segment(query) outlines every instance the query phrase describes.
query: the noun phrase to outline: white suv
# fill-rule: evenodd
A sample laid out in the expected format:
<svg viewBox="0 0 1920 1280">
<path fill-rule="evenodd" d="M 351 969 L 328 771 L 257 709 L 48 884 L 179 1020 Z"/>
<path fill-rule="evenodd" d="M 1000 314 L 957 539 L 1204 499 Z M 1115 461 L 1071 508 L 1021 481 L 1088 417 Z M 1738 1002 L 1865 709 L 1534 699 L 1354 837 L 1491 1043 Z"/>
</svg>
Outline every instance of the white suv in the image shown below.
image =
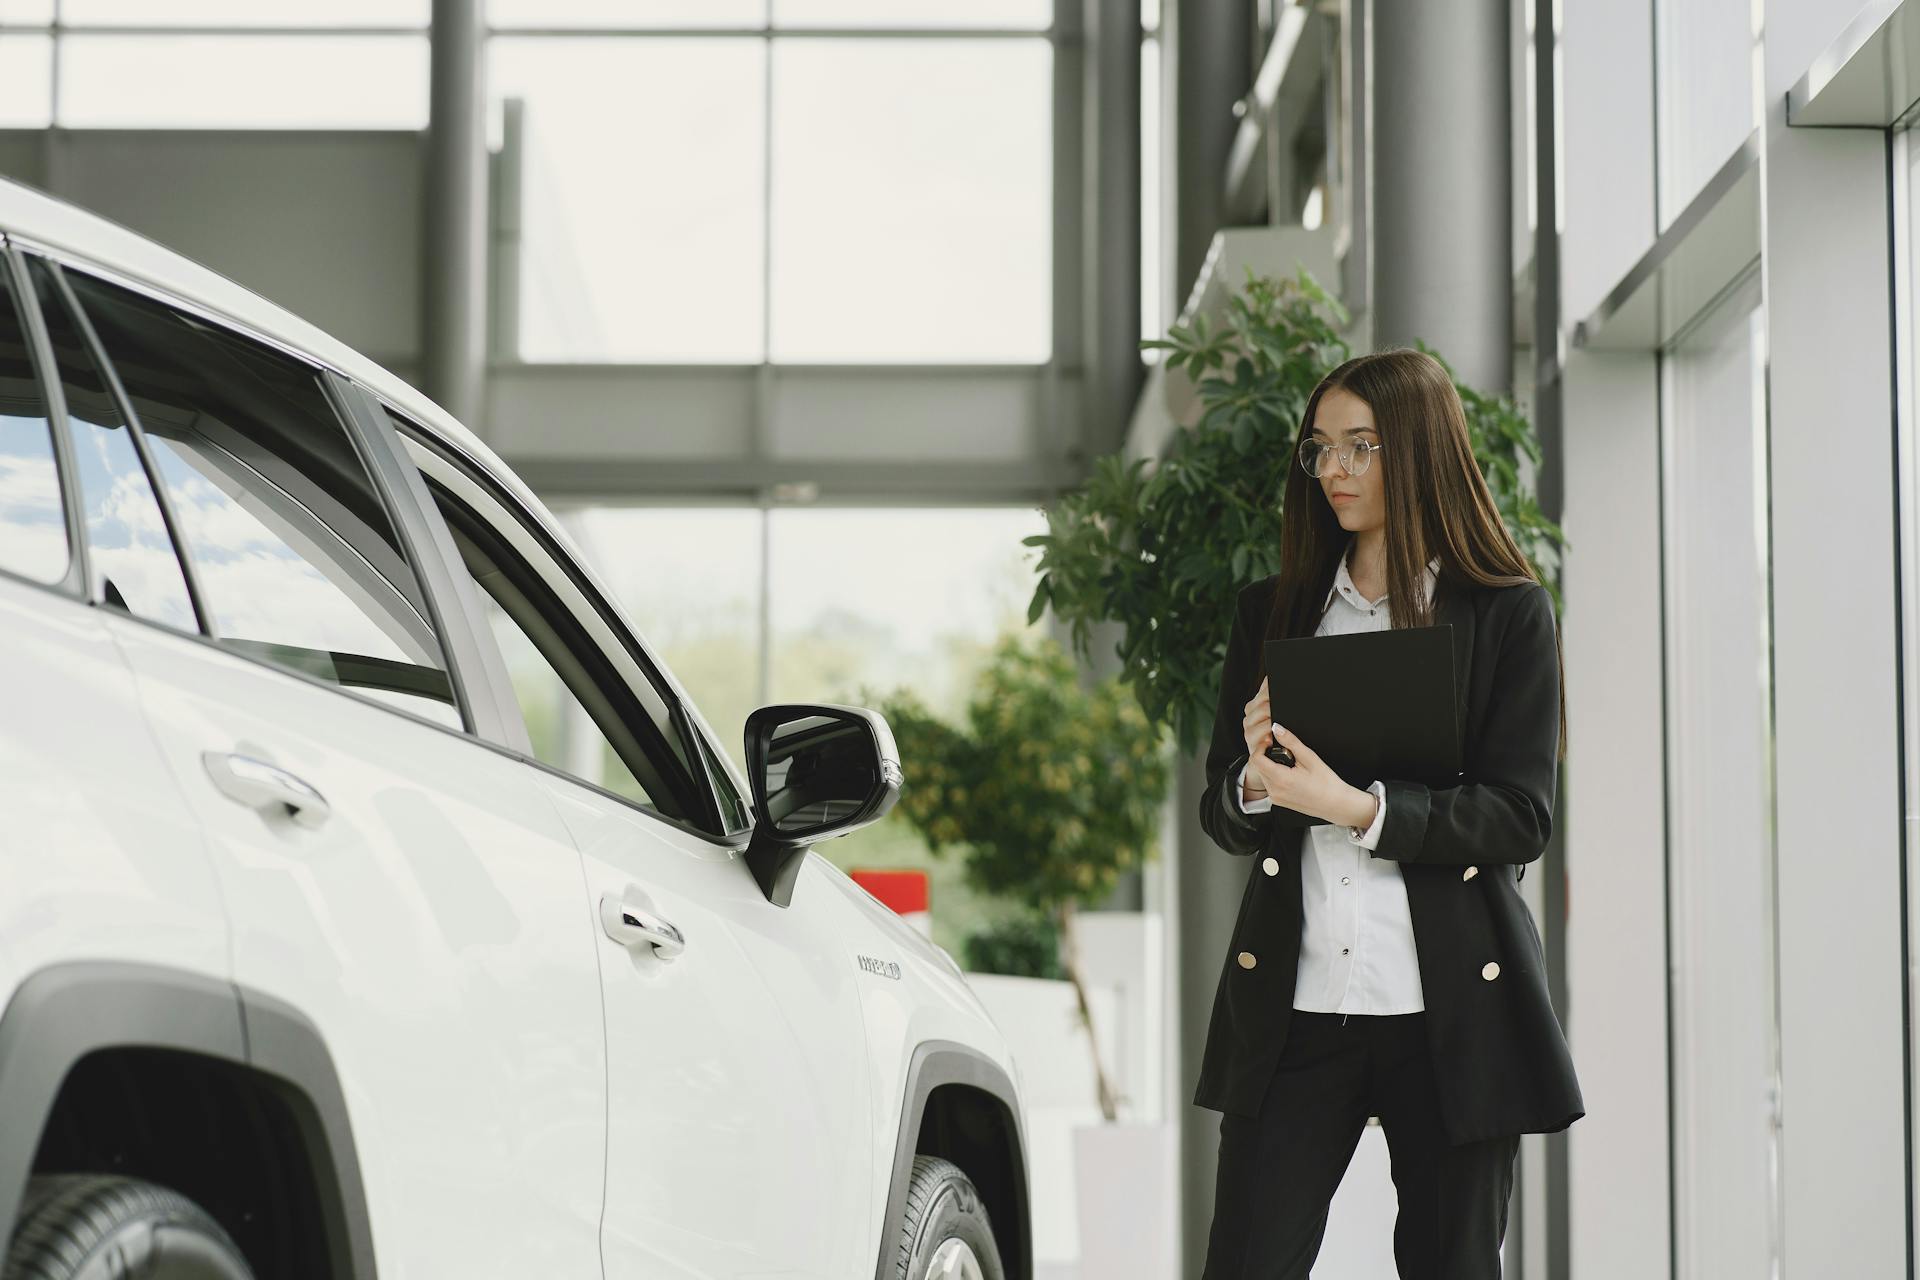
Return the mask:
<svg viewBox="0 0 1920 1280">
<path fill-rule="evenodd" d="M 1008 1048 L 953 961 L 807 847 L 886 813 L 902 784 L 893 739 L 878 714 L 837 705 L 764 706 L 747 719 L 744 781 L 683 689 L 649 650 L 548 512 L 483 443 L 397 377 L 228 280 L 107 221 L 20 185 L 0 185 L 0 995 L 0 1277 L 167 1276 L 1029 1278 L 1031 1252 L 1022 1110 Z M 672 546 L 629 546 L 622 555 L 671 557 Z"/>
</svg>

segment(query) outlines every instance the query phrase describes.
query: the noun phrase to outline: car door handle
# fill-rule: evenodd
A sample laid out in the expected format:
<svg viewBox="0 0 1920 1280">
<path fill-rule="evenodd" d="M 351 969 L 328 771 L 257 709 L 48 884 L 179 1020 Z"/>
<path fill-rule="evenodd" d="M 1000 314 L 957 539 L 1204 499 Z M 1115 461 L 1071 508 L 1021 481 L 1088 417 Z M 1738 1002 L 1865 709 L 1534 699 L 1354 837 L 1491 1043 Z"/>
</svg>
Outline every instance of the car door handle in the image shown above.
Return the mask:
<svg viewBox="0 0 1920 1280">
<path fill-rule="evenodd" d="M 601 920 L 607 937 L 631 949 L 650 944 L 653 954 L 664 960 L 672 960 L 686 948 L 684 936 L 678 928 L 647 908 L 608 895 L 602 897 L 600 905 Z"/>
<path fill-rule="evenodd" d="M 318 828 L 330 817 L 331 807 L 319 791 L 292 773 L 254 757 L 232 752 L 208 751 L 202 753 L 203 763 L 217 788 L 230 798 L 252 809 L 269 813 L 282 806 L 292 820 L 307 828 Z"/>
</svg>

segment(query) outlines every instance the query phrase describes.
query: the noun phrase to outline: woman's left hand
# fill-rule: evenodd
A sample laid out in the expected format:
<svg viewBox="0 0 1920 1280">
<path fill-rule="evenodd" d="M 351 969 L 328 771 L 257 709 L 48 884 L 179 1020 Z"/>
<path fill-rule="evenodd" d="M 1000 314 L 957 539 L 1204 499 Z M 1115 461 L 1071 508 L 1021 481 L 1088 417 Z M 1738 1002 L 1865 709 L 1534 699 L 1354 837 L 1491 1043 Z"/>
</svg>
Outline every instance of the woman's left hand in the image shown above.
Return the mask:
<svg viewBox="0 0 1920 1280">
<path fill-rule="evenodd" d="M 1336 815 L 1347 807 L 1346 803 L 1357 790 L 1338 775 L 1309 747 L 1289 730 L 1275 726 L 1271 732 L 1273 739 L 1292 753 L 1296 763 L 1291 767 L 1269 758 L 1262 752 L 1250 756 L 1251 767 L 1266 787 L 1273 804 L 1333 822 L 1341 820 Z"/>
</svg>

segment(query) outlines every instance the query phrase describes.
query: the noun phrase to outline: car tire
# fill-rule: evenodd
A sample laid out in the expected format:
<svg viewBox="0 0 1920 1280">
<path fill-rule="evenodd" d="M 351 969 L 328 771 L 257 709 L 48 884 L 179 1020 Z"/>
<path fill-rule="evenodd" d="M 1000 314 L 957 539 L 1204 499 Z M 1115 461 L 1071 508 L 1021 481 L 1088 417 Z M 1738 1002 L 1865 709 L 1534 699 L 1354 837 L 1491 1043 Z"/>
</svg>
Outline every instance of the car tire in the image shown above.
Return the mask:
<svg viewBox="0 0 1920 1280">
<path fill-rule="evenodd" d="M 133 1276 L 165 1280 L 254 1280 L 250 1267 L 223 1228 L 191 1199 L 164 1187 L 127 1177 L 96 1175 L 50 1175 L 30 1179 L 0 1275 L 0 1280 L 113 1280 Z"/>
<path fill-rule="evenodd" d="M 895 1280 L 1004 1280 L 1004 1273 L 988 1215 L 977 1189 L 961 1169 L 943 1158 L 915 1155 L 897 1244 Z"/>
</svg>

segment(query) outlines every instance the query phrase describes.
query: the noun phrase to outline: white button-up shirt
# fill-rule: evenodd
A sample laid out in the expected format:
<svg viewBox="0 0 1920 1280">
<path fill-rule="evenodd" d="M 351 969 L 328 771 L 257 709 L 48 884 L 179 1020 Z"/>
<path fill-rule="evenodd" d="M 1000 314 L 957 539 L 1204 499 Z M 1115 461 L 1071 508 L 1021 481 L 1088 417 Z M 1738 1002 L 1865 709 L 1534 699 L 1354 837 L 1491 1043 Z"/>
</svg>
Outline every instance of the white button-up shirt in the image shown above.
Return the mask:
<svg viewBox="0 0 1920 1280">
<path fill-rule="evenodd" d="M 1372 857 L 1385 815 L 1385 784 L 1377 779 L 1368 789 L 1378 798 L 1374 820 L 1363 832 L 1337 823 L 1309 826 L 1301 850 L 1303 926 L 1293 1008 L 1311 1011 L 1383 1015 L 1423 1011 L 1424 1000 L 1405 884 L 1397 861 Z M 1385 595 L 1369 602 L 1355 589 L 1343 556 L 1325 602 L 1317 636 L 1385 630 L 1391 625 Z M 1258 813 L 1272 808 L 1271 798 L 1245 801 L 1245 766 L 1235 783 L 1243 812 Z M 1422 579 L 1430 603 L 1435 588 L 1439 559 L 1436 555 L 1428 564 Z"/>
</svg>

